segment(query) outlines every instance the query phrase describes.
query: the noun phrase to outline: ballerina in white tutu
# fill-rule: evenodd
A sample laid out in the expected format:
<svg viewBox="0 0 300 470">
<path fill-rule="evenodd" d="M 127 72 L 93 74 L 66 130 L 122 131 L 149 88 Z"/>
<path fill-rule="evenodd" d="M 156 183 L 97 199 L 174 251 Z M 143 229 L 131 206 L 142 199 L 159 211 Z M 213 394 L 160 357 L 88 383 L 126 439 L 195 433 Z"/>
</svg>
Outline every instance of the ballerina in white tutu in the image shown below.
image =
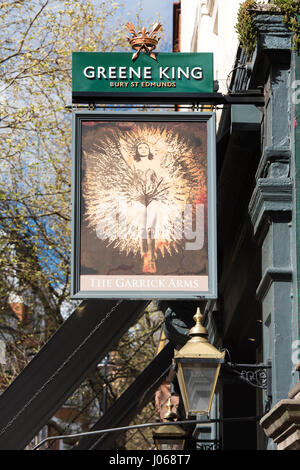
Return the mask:
<svg viewBox="0 0 300 470">
<path fill-rule="evenodd" d="M 142 123 L 136 123 L 132 132 L 114 129 L 105 136 L 101 136 L 85 154 L 87 165 L 83 182 L 83 194 L 86 210 L 85 216 L 91 229 L 96 230 L 97 235 L 109 245 L 125 254 L 133 253 L 141 258 L 141 272 L 153 274 L 157 272 L 157 260 L 158 254 L 165 257 L 179 251 L 184 244 L 182 223 L 186 205 L 192 206 L 206 199 L 206 183 L 203 179 L 205 163 L 192 150 L 190 143 L 167 127 L 160 125 L 146 125 Z"/>
</svg>

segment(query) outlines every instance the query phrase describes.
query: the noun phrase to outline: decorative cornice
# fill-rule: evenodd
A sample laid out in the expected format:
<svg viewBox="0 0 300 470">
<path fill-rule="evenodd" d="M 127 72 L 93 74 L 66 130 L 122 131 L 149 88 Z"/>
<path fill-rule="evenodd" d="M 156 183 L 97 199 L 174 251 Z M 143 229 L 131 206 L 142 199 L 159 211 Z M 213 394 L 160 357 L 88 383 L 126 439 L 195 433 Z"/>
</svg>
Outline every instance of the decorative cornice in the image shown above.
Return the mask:
<svg viewBox="0 0 300 470">
<path fill-rule="evenodd" d="M 300 380 L 289 392 L 289 396 L 288 394 L 289 399 L 297 399 L 298 395 L 300 400 Z"/>
<path fill-rule="evenodd" d="M 256 294 L 258 301 L 262 301 L 269 290 L 271 286 L 274 282 L 291 282 L 292 278 L 292 268 L 273 267 L 269 267 L 265 272 L 257 289 Z"/>
<path fill-rule="evenodd" d="M 285 215 L 290 214 L 292 210 L 292 190 L 293 186 L 291 178 L 259 178 L 251 198 L 248 209 L 252 223 L 254 227 L 254 233 L 257 233 L 258 229 L 265 220 L 268 219 Z"/>
<path fill-rule="evenodd" d="M 262 178 L 266 178 L 267 176 L 275 177 L 269 174 L 272 164 L 276 164 L 280 163 L 285 165 L 284 169 L 282 168 L 284 172 L 277 176 L 280 177 L 288 177 L 290 159 L 291 155 L 291 150 L 287 147 L 279 147 L 269 146 L 264 149 L 262 156 L 259 163 L 256 175 L 256 179 Z"/>
<path fill-rule="evenodd" d="M 264 11 L 266 12 L 258 11 L 253 11 L 253 19 L 256 27 L 258 31 L 258 46 L 262 48 L 266 51 L 272 51 L 276 50 L 278 51 L 291 50 L 292 46 L 292 35 L 283 19 L 283 15 L 276 12 Z"/>
<path fill-rule="evenodd" d="M 265 434 L 277 444 L 279 450 L 300 450 L 300 400 L 289 399 L 285 399 L 280 401 L 261 419 L 260 424 L 264 430 Z"/>
</svg>

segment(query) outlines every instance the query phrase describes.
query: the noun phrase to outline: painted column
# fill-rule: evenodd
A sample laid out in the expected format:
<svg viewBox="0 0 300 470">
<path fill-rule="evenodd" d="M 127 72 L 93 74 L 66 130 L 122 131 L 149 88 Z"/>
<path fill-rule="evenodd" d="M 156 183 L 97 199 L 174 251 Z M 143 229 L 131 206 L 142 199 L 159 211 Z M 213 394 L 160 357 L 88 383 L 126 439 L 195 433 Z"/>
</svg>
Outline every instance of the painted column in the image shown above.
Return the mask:
<svg viewBox="0 0 300 470">
<path fill-rule="evenodd" d="M 293 363 L 298 366 L 298 370 L 300 373 L 300 313 L 299 309 L 300 299 L 300 292 L 299 288 L 300 284 L 300 206 L 300 56 L 294 52 L 294 67 L 291 76 L 292 102 L 293 110 L 294 138 L 293 146 L 294 150 L 294 169 L 293 167 L 295 178 L 295 201 L 294 208 L 296 221 L 294 235 L 294 241 L 297 251 L 297 258 L 295 258 L 295 262 L 297 273 L 297 279 L 295 276 L 295 282 L 298 294 L 295 298 L 295 303 L 297 303 L 297 309 L 295 309 L 294 321 L 297 326 L 294 331 L 292 348 L 293 358 Z M 300 21 L 299 16 L 297 21 Z M 297 375 L 299 379 L 299 374 L 297 374 Z"/>
<path fill-rule="evenodd" d="M 259 34 L 259 39 L 256 58 L 268 63 L 268 77 L 265 84 L 265 92 L 266 100 L 262 141 L 262 154 L 256 177 L 256 185 L 249 206 L 249 211 L 257 241 L 261 247 L 262 263 L 262 278 L 257 290 L 257 296 L 262 305 L 263 337 L 263 361 L 272 360 L 272 406 L 282 399 L 287 397 L 290 389 L 294 383 L 292 356 L 292 347 L 294 322 L 295 296 L 293 279 L 295 270 L 292 262 L 296 257 L 295 246 L 293 242 L 293 194 L 294 182 L 291 171 L 292 161 L 292 146 L 291 135 L 293 128 L 291 109 L 291 89 L 290 85 L 291 69 L 291 36 L 280 15 L 271 15 L 266 13 L 256 15 L 255 21 Z M 270 443 L 270 448 L 274 445 Z"/>
</svg>

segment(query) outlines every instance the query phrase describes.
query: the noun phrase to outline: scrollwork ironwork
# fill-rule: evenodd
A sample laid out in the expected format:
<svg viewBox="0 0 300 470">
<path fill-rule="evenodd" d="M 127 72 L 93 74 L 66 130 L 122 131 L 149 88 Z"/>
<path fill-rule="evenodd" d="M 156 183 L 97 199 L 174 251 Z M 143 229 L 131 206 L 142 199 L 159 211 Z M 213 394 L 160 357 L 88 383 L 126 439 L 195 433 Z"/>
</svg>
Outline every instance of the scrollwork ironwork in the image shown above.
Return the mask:
<svg viewBox="0 0 300 470">
<path fill-rule="evenodd" d="M 241 370 L 240 373 L 241 378 L 251 385 L 257 388 L 260 388 L 266 390 L 267 382 L 267 378 L 266 369 L 258 369 L 256 370 Z"/>
<path fill-rule="evenodd" d="M 221 450 L 221 442 L 218 440 L 197 440 L 197 450 L 201 450 L 208 451 L 206 450 L 212 451 L 217 450 Z"/>
<path fill-rule="evenodd" d="M 243 381 L 254 387 L 259 388 L 265 390 L 268 396 L 271 396 L 272 391 L 271 388 L 272 381 L 271 366 L 271 361 L 268 361 L 267 364 L 242 364 L 226 363 L 226 366 L 236 375 Z"/>
</svg>

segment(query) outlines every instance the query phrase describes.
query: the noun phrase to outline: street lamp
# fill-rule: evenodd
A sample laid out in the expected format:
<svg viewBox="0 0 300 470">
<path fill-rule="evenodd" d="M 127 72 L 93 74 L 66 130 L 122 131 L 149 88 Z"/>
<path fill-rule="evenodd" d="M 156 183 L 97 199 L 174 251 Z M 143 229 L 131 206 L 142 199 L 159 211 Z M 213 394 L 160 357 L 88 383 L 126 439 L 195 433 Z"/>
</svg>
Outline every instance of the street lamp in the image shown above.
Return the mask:
<svg viewBox="0 0 300 470">
<path fill-rule="evenodd" d="M 187 436 L 187 434 L 182 427 L 178 425 L 174 422 L 174 424 L 168 425 L 161 425 L 153 434 L 153 438 L 155 446 L 157 450 L 166 450 L 170 451 L 179 450 L 183 450 Z M 172 413 L 171 408 L 172 408 L 171 399 L 169 398 L 167 405 L 168 412 L 164 418 L 166 422 L 173 422 L 176 417 L 176 414 Z"/>
<path fill-rule="evenodd" d="M 102 415 L 106 413 L 107 409 L 107 392 L 108 378 L 115 365 L 115 363 L 111 362 L 110 359 L 110 352 L 98 365 L 98 369 L 102 369 L 102 373 L 104 382 L 103 387 L 101 411 Z"/>
<path fill-rule="evenodd" d="M 202 315 L 198 307 L 194 318 L 196 324 L 189 332 L 191 338 L 180 350 L 175 352 L 174 359 L 177 371 L 177 377 L 186 413 L 187 416 L 199 414 L 204 415 L 208 415 L 210 410 L 220 370 L 221 364 L 224 363 L 225 351 L 221 352 L 208 342 L 207 336 L 208 336 L 206 328 L 201 323 L 202 319 Z"/>
</svg>

